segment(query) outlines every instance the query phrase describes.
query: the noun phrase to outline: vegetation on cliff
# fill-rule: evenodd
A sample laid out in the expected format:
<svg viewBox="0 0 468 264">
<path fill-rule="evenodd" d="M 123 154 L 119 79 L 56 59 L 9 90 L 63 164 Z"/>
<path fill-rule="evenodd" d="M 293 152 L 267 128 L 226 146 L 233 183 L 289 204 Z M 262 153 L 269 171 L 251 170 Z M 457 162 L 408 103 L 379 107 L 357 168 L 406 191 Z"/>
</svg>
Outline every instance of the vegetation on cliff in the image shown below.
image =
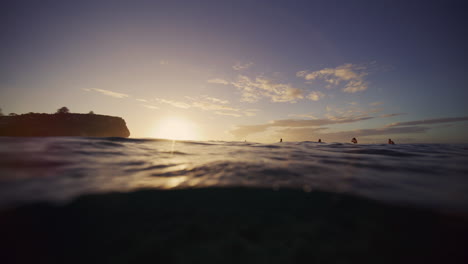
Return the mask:
<svg viewBox="0 0 468 264">
<path fill-rule="evenodd" d="M 129 137 L 130 133 L 123 118 L 117 117 L 94 114 L 92 111 L 88 114 L 70 113 L 67 107 L 61 107 L 55 114 L 35 113 L 30 113 L 18 115 L 7 115 L 9 116 L 0 115 L 0 136 L 35 137 L 56 136 L 113 137 Z"/>
</svg>

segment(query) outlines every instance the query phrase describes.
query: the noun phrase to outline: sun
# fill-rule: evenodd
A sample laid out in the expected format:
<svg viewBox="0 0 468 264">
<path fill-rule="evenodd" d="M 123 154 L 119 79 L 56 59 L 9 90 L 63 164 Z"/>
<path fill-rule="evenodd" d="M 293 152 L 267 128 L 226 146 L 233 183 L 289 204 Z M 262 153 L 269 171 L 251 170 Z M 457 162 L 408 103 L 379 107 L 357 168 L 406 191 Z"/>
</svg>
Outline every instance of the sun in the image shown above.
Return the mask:
<svg viewBox="0 0 468 264">
<path fill-rule="evenodd" d="M 197 126 L 193 123 L 182 118 L 176 117 L 169 117 L 159 121 L 156 126 L 154 135 L 156 138 L 160 138 L 176 140 L 197 140 L 199 136 Z"/>
</svg>

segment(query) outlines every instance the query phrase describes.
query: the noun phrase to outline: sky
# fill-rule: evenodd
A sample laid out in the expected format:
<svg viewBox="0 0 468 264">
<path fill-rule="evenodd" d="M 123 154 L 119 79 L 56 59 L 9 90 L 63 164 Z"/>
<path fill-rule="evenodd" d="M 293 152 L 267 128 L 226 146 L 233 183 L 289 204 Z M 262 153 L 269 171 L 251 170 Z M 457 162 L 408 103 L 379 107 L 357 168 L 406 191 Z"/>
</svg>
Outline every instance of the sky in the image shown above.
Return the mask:
<svg viewBox="0 0 468 264">
<path fill-rule="evenodd" d="M 244 140 L 258 142 L 305 141 L 348 142 L 355 136 L 360 143 L 385 143 L 390 138 L 397 143 L 468 143 L 468 69 L 466 4 L 462 1 L 241 1 L 117 1 L 23 1 L 4 1 L 0 14 L 0 104 L 3 114 L 32 112 L 53 113 L 64 105 L 74 113 L 93 113 L 124 117 L 133 138 L 168 138 L 198 140 Z"/>
</svg>

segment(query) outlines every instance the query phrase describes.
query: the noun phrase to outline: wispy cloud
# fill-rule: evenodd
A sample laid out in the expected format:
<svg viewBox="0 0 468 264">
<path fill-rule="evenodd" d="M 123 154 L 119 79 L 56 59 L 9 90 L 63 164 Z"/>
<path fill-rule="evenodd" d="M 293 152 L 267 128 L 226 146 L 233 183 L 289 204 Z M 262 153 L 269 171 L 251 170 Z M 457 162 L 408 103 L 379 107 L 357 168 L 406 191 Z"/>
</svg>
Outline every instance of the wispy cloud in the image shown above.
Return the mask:
<svg viewBox="0 0 468 264">
<path fill-rule="evenodd" d="M 379 101 L 377 102 L 373 102 L 368 105 L 375 106 L 381 105 L 384 103 Z"/>
<path fill-rule="evenodd" d="M 207 80 L 208 83 L 212 83 L 219 84 L 228 85 L 229 83 L 229 82 L 223 79 L 217 78 L 213 79 L 211 79 Z"/>
<path fill-rule="evenodd" d="M 172 100 L 161 98 L 157 98 L 148 101 L 151 102 L 166 104 L 170 105 L 174 107 L 185 109 L 193 108 L 200 109 L 205 111 L 209 111 L 215 114 L 220 115 L 237 117 L 246 116 L 252 116 L 256 115 L 257 109 L 243 109 L 234 107 L 230 105 L 228 100 L 218 98 L 205 95 L 201 96 L 193 97 L 185 96 L 185 100 L 181 101 L 177 100 Z M 146 107 L 151 106 L 146 104 L 144 106 Z"/>
<path fill-rule="evenodd" d="M 342 141 L 354 137 L 358 137 L 379 136 L 388 135 L 388 136 L 400 134 L 411 134 L 424 133 L 428 131 L 429 127 L 409 126 L 407 127 L 396 127 L 388 128 L 390 127 L 379 128 L 363 129 L 351 130 L 335 132 L 325 132 L 326 128 L 315 128 L 311 127 L 305 128 L 290 128 L 277 130 L 276 133 L 277 137 L 287 137 L 288 140 L 294 141 L 315 140 L 319 138 L 325 141 L 330 142 Z"/>
<path fill-rule="evenodd" d="M 392 113 L 390 114 L 385 114 L 378 116 L 382 118 L 392 117 L 397 116 L 404 115 L 407 113 Z"/>
<path fill-rule="evenodd" d="M 319 126 L 335 124 L 350 123 L 366 120 L 374 118 L 369 116 L 367 117 L 348 118 L 334 119 L 316 119 L 310 120 L 292 119 L 276 120 L 271 122 L 269 126 L 282 127 L 298 127 Z"/>
<path fill-rule="evenodd" d="M 247 116 L 256 116 L 256 112 L 260 110 L 254 109 L 246 109 L 248 110 L 244 110 L 243 113 Z"/>
<path fill-rule="evenodd" d="M 241 91 L 242 95 L 242 101 L 249 102 L 255 102 L 263 98 L 269 98 L 273 102 L 287 102 L 294 103 L 298 100 L 304 98 L 302 90 L 297 88 L 292 87 L 292 85 L 288 84 L 278 83 L 272 80 L 270 80 L 262 76 L 259 76 L 254 79 L 250 79 L 248 76 L 239 75 L 237 81 L 231 83 Z"/>
<path fill-rule="evenodd" d="M 245 125 L 239 126 L 229 132 L 237 138 L 244 138 L 249 135 L 257 133 L 264 132 L 269 128 L 271 127 L 270 124 L 262 124 L 258 125 Z"/>
<path fill-rule="evenodd" d="M 128 94 L 120 93 L 108 90 L 93 88 L 89 89 L 85 88 L 81 90 L 88 91 L 95 91 L 107 96 L 110 96 L 116 98 L 126 98 L 130 96 Z"/>
<path fill-rule="evenodd" d="M 309 114 L 291 114 L 288 116 L 302 118 L 313 119 L 317 119 L 319 118 L 315 115 Z"/>
<path fill-rule="evenodd" d="M 417 133 L 421 133 L 425 132 L 430 129 L 426 127 L 410 126 L 409 127 L 393 128 L 383 128 L 367 129 L 363 129 L 347 131 L 343 131 L 332 133 L 328 133 L 328 135 L 333 136 L 338 138 L 349 137 L 350 135 L 363 137 L 364 136 L 387 135 L 398 134 Z"/>
<path fill-rule="evenodd" d="M 444 123 L 461 122 L 468 121 L 468 115 L 464 117 L 442 118 L 432 119 L 420 120 L 405 122 L 401 122 L 393 123 L 386 126 L 388 127 L 406 126 L 419 125 L 429 125 L 433 124 Z"/>
<path fill-rule="evenodd" d="M 191 106 L 205 110 L 216 110 L 239 111 L 239 109 L 228 106 L 224 104 L 218 104 L 206 101 L 203 101 L 199 100 L 201 101 L 196 101 L 192 102 Z"/>
<path fill-rule="evenodd" d="M 238 138 L 243 138 L 251 134 L 262 132 L 264 132 L 270 128 L 287 127 L 285 128 L 304 127 L 318 127 L 326 125 L 349 123 L 367 120 L 374 117 L 359 117 L 357 118 L 328 119 L 316 119 L 312 120 L 294 119 L 275 120 L 265 124 L 253 125 L 249 125 L 239 126 L 229 132 Z"/>
<path fill-rule="evenodd" d="M 237 71 L 248 69 L 250 67 L 255 63 L 251 62 L 250 62 L 243 64 L 239 62 L 238 62 L 233 66 L 232 67 L 233 69 Z"/>
<path fill-rule="evenodd" d="M 142 106 L 149 109 L 156 110 L 154 109 L 159 109 L 159 107 L 151 105 L 143 104 Z"/>
<path fill-rule="evenodd" d="M 249 116 L 255 116 L 258 109 L 248 109 L 246 110 L 228 105 L 229 101 L 213 97 L 206 96 L 202 96 L 199 98 L 188 98 L 192 100 L 191 105 L 192 107 L 197 108 L 208 111 L 213 111 L 214 114 L 228 116 L 236 117 Z"/>
<path fill-rule="evenodd" d="M 365 80 L 365 76 L 369 74 L 368 73 L 365 66 L 361 65 L 351 64 L 345 64 L 334 68 L 325 68 L 321 70 L 312 72 L 306 71 L 300 71 L 296 73 L 296 76 L 301 77 L 308 81 L 318 80 L 322 80 L 327 83 L 326 87 L 331 88 L 335 87 L 341 84 L 343 85 L 342 92 L 353 93 L 368 90 L 368 84 Z"/>
<path fill-rule="evenodd" d="M 352 105 L 342 107 L 328 106 L 327 105 L 326 110 L 327 112 L 326 117 L 333 120 L 338 119 L 338 120 L 343 119 L 369 116 L 370 114 L 374 114 L 383 111 L 383 109 L 376 108 L 372 108 L 370 109 L 361 107 L 357 105 L 354 104 Z"/>
<path fill-rule="evenodd" d="M 320 138 L 329 142 L 337 141 L 341 141 L 355 137 L 363 137 L 367 139 L 371 136 L 382 136 L 387 135 L 389 136 L 401 134 L 412 134 L 425 133 L 434 128 L 433 124 L 460 122 L 464 122 L 468 121 L 468 116 L 462 117 L 441 118 L 393 123 L 382 127 L 362 129 L 328 132 L 328 125 L 358 122 L 371 119 L 377 117 L 365 116 L 363 117 L 354 117 L 350 118 L 344 117 L 315 119 L 311 120 L 285 119 L 272 121 L 268 123 L 255 125 L 247 125 L 239 126 L 229 132 L 237 138 L 244 138 L 252 134 L 267 132 L 271 136 L 286 138 L 293 141 L 314 140 Z M 397 114 L 382 115 L 378 117 L 394 116 L 404 114 L 402 113 L 395 113 Z"/>
<path fill-rule="evenodd" d="M 305 127 L 303 128 L 289 128 L 279 129 L 275 131 L 275 134 L 279 137 L 286 137 L 289 139 L 287 140 L 299 141 L 310 140 L 312 135 L 315 136 L 321 135 L 318 133 L 329 128 L 325 127 Z"/>
<path fill-rule="evenodd" d="M 160 98 L 155 98 L 155 102 L 156 101 L 160 103 L 163 103 L 171 105 L 178 108 L 186 109 L 192 107 L 189 104 L 179 101 L 168 100 Z"/>
<path fill-rule="evenodd" d="M 203 98 L 207 100 L 215 103 L 227 104 L 230 102 L 227 100 L 225 100 L 213 97 L 207 96 L 203 96 Z"/>
<path fill-rule="evenodd" d="M 236 113 L 224 112 L 218 111 L 213 112 L 218 115 L 231 116 L 236 117 L 240 117 L 243 115 Z"/>
<path fill-rule="evenodd" d="M 313 101 L 318 101 L 326 95 L 319 91 L 313 91 L 306 97 L 309 99 Z"/>
</svg>

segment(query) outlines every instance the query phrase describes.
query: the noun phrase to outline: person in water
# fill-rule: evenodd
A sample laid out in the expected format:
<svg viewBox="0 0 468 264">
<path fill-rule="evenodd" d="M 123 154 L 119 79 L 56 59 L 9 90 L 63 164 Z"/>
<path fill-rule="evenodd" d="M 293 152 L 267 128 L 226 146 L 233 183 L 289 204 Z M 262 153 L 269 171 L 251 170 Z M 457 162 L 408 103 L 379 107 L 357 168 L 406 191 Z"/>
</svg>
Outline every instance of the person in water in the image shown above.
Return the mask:
<svg viewBox="0 0 468 264">
<path fill-rule="evenodd" d="M 351 141 L 352 143 L 357 144 L 358 143 L 356 138 L 354 136 Z"/>
<path fill-rule="evenodd" d="M 283 141 L 281 137 L 280 139 L 280 143 Z"/>
<path fill-rule="evenodd" d="M 318 143 L 321 143 L 322 142 L 321 139 L 318 139 Z"/>
<path fill-rule="evenodd" d="M 394 141 L 393 141 L 390 139 L 388 139 L 388 144 L 390 144 L 394 145 L 395 144 Z"/>
</svg>

